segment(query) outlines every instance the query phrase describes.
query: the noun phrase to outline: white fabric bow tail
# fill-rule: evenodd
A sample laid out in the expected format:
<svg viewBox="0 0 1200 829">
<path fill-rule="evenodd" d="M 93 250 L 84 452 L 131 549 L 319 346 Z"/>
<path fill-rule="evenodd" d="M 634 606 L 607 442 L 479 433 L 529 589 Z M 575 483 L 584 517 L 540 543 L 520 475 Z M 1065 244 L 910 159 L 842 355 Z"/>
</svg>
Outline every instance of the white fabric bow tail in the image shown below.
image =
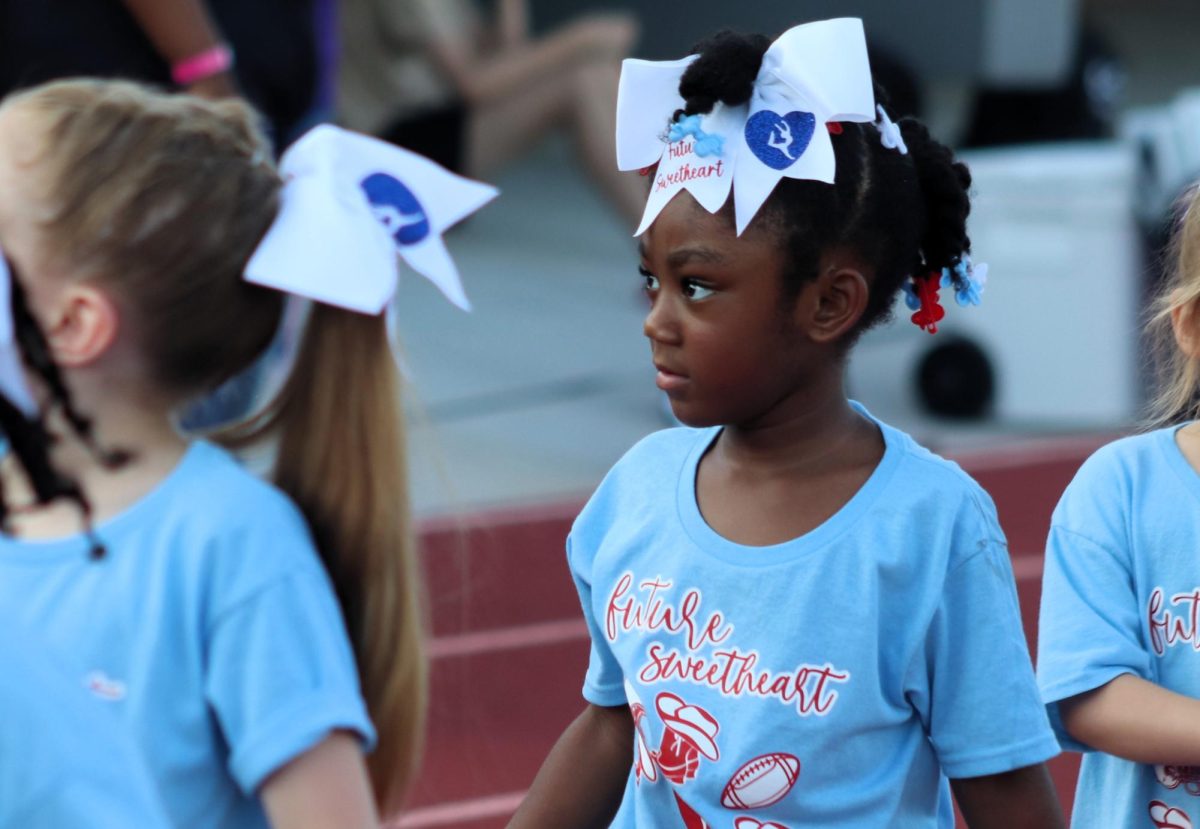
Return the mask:
<svg viewBox="0 0 1200 829">
<path fill-rule="evenodd" d="M 246 266 L 245 278 L 251 282 L 324 303 L 367 314 L 380 314 L 395 294 L 399 276 L 397 256 L 439 288 L 450 301 L 466 311 L 470 306 L 456 267 L 442 239 L 443 232 L 499 195 L 496 188 L 455 175 L 420 155 L 382 141 L 323 124 L 306 133 L 281 157 L 280 170 L 285 179 L 278 216 Z"/>
<path fill-rule="evenodd" d="M 836 168 L 832 143 L 825 124 L 838 121 L 871 122 L 875 119 L 875 99 L 862 22 L 854 18 L 841 18 L 796 26 L 779 37 L 765 53 L 749 102 L 735 107 L 718 102 L 709 114 L 694 116 L 685 129 L 672 129 L 671 116 L 686 105 L 677 88 L 684 72 L 697 56 L 666 62 L 626 59 L 623 64 L 617 107 L 617 158 L 622 171 L 656 167 L 645 212 L 635 235 L 643 233 L 678 192 L 685 189 L 710 213 L 721 209 L 733 191 L 737 234 L 741 234 L 783 177 L 833 182 Z"/>
</svg>

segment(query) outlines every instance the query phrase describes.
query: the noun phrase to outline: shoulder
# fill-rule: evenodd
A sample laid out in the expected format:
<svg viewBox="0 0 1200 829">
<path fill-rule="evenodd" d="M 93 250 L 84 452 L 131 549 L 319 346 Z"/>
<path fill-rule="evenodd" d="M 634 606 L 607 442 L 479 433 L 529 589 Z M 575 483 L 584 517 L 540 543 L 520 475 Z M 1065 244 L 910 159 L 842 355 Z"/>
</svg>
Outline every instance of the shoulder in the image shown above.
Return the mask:
<svg viewBox="0 0 1200 829">
<path fill-rule="evenodd" d="M 262 531 L 307 535 L 306 523 L 301 512 L 288 496 L 275 486 L 249 471 L 228 451 L 207 442 L 199 442 L 191 447 L 178 476 L 175 505 L 198 517 L 214 533 L 220 534 Z"/>
<path fill-rule="evenodd" d="M 595 542 L 620 522 L 643 520 L 673 507 L 681 474 L 693 457 L 712 441 L 718 432 L 717 428 L 698 429 L 678 427 L 652 433 L 635 444 L 607 473 L 572 525 L 570 545 L 586 540 L 586 547 L 595 548 Z"/>
<path fill-rule="evenodd" d="M 654 432 L 643 438 L 627 451 L 611 470 L 610 476 L 627 474 L 631 471 L 640 474 L 647 466 L 657 467 L 674 462 L 681 466 L 701 442 L 710 444 L 720 429 L 715 427 L 707 428 L 675 427 Z"/>
<path fill-rule="evenodd" d="M 203 441 L 192 446 L 170 484 L 170 491 L 151 520 L 159 521 L 183 579 L 211 588 L 210 594 L 222 604 L 232 603 L 271 584 L 305 575 L 326 578 L 304 515 L 285 493 L 243 467 L 231 453 Z"/>
<path fill-rule="evenodd" d="M 1173 434 L 1173 428 L 1166 428 L 1124 437 L 1107 444 L 1096 451 L 1083 463 L 1067 487 L 1066 494 L 1087 493 L 1091 495 L 1102 492 L 1118 492 L 1127 490 L 1142 473 L 1160 465 L 1164 459 L 1161 444 Z"/>
<path fill-rule="evenodd" d="M 645 501 L 647 495 L 669 493 L 673 496 L 682 470 L 694 453 L 712 441 L 718 430 L 714 428 L 704 429 L 678 427 L 655 432 L 643 438 L 626 452 L 607 473 L 581 514 L 579 519 L 586 520 L 592 513 L 602 513 L 610 508 L 631 500 Z"/>
<path fill-rule="evenodd" d="M 994 501 L 982 486 L 955 462 L 941 456 L 918 443 L 906 433 L 881 423 L 890 449 L 897 450 L 899 456 L 889 498 L 889 506 L 911 510 L 930 522 L 938 522 L 959 532 L 975 536 L 981 541 L 994 541 L 1004 545 L 1004 538 L 997 516 Z"/>
<path fill-rule="evenodd" d="M 1083 463 L 1063 493 L 1052 515 L 1052 527 L 1084 535 L 1100 543 L 1126 538 L 1126 526 L 1132 503 L 1143 488 L 1153 487 L 1168 464 L 1164 446 L 1172 437 L 1174 428 L 1166 428 L 1125 437 L 1101 447 Z"/>
</svg>

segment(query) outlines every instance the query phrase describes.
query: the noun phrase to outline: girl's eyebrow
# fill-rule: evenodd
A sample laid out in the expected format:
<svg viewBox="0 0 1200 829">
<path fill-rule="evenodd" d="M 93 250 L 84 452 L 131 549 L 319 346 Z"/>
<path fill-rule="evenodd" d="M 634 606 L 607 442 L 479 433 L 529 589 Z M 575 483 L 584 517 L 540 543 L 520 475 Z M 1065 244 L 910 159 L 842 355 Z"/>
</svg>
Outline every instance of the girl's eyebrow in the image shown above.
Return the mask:
<svg viewBox="0 0 1200 829">
<path fill-rule="evenodd" d="M 670 253 L 667 260 L 669 265 L 676 268 L 695 260 L 715 264 L 723 263 L 726 259 L 719 251 L 705 247 L 690 247 L 675 250 Z"/>
<path fill-rule="evenodd" d="M 669 266 L 676 268 L 695 260 L 716 264 L 726 262 L 725 257 L 719 251 L 706 247 L 688 247 L 675 250 L 670 253 L 667 260 Z M 645 262 L 649 258 L 645 243 L 639 241 L 638 250 L 640 258 Z"/>
</svg>

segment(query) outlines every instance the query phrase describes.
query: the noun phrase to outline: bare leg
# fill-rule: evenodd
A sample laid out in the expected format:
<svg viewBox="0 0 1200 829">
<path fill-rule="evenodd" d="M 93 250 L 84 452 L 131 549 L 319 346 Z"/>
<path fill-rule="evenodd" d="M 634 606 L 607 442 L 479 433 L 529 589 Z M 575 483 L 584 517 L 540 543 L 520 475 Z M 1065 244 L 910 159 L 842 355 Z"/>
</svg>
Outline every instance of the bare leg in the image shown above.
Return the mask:
<svg viewBox="0 0 1200 829">
<path fill-rule="evenodd" d="M 479 105 L 468 116 L 466 148 L 466 170 L 469 175 L 484 176 L 520 156 L 549 131 L 558 128 L 567 128 L 587 174 L 625 219 L 634 225 L 641 219 L 647 193 L 645 181 L 635 173 L 623 173 L 617 170 L 615 154 L 615 111 L 617 80 L 616 68 L 609 61 L 585 60 L 546 73 L 535 82 L 505 97 Z"/>
</svg>

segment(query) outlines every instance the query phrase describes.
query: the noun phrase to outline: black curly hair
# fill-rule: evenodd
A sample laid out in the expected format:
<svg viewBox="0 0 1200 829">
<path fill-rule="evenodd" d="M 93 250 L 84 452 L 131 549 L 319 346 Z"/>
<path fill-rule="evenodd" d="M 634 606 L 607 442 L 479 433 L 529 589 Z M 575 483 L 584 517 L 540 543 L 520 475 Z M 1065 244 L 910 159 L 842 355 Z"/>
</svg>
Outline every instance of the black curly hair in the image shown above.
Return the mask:
<svg viewBox="0 0 1200 829">
<path fill-rule="evenodd" d="M 92 506 L 75 480 L 57 470 L 49 457 L 54 440 L 44 427 L 40 417 L 28 417 L 11 401 L 0 394 L 0 431 L 7 440 L 13 454 L 28 479 L 36 503 L 40 505 L 63 499 L 74 502 L 79 507 L 90 546 L 90 555 L 95 560 L 105 557 L 105 548 L 93 531 L 91 520 Z M 11 312 L 15 338 L 23 363 L 37 374 L 48 390 L 53 405 L 60 408 L 70 429 L 105 467 L 116 468 L 128 462 L 130 457 L 126 451 L 101 449 L 94 439 L 91 420 L 79 412 L 52 356 L 43 332 L 30 311 L 22 284 L 13 265 L 8 263 L 11 274 L 10 285 Z M 0 530 L 7 531 L 11 509 L 0 483 Z"/>
<path fill-rule="evenodd" d="M 821 253 L 840 247 L 854 251 L 874 272 L 868 305 L 845 343 L 850 344 L 864 331 L 888 318 L 896 294 L 910 277 L 954 267 L 971 249 L 966 230 L 971 179 L 968 169 L 915 118 L 902 118 L 897 122 L 909 153 L 883 147 L 878 130 L 870 123 L 845 122 L 831 136 L 836 162 L 835 183 L 783 178 L 761 209 L 758 219 L 778 228 L 790 259 L 784 280 L 789 298 L 805 283 L 816 277 Z M 699 55 L 683 74 L 678 90 L 686 103 L 672 118 L 710 112 L 718 101 L 734 107 L 749 101 L 770 37 L 723 31 L 696 45 L 692 52 Z M 876 98 L 883 105 L 886 96 L 877 85 Z"/>
</svg>

